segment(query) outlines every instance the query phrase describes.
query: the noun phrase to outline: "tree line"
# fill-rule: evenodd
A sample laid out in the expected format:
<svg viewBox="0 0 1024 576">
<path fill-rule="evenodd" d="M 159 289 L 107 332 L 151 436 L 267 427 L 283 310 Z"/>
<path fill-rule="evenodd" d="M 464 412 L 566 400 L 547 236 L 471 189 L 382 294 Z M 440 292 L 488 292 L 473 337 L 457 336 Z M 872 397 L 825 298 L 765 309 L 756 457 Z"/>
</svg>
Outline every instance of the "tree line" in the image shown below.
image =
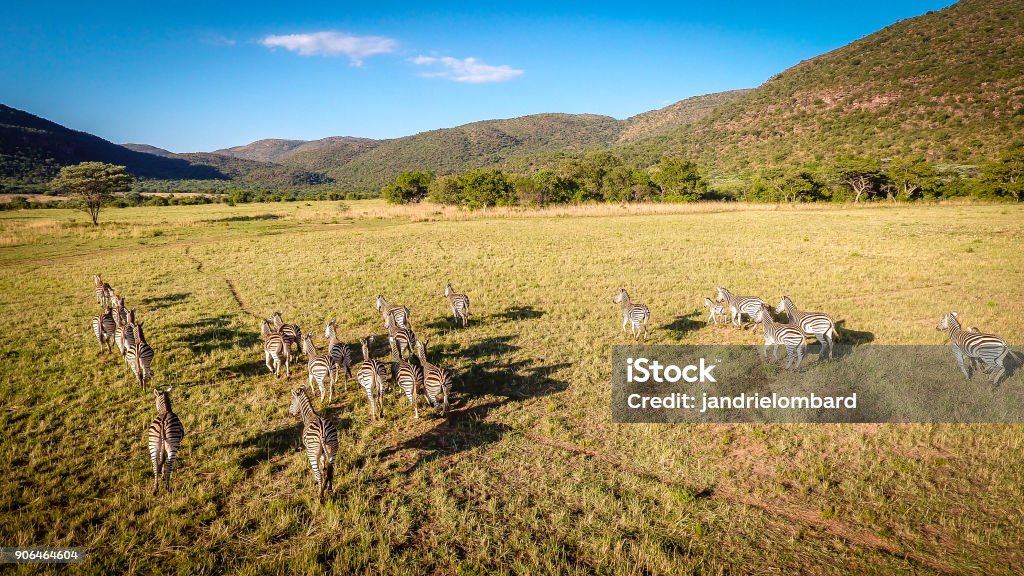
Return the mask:
<svg viewBox="0 0 1024 576">
<path fill-rule="evenodd" d="M 477 208 L 489 206 L 534 205 L 597 202 L 687 202 L 701 200 L 737 200 L 761 202 L 812 202 L 823 201 L 860 203 L 880 199 L 905 201 L 960 197 L 1024 200 L 1024 145 L 1018 144 L 1006 149 L 997 160 L 978 166 L 938 166 L 919 157 L 876 159 L 857 157 L 843 157 L 831 162 L 798 166 L 765 168 L 711 183 L 711 178 L 691 160 L 667 156 L 647 167 L 635 165 L 608 151 L 593 151 L 580 158 L 562 160 L 555 169 L 544 168 L 525 174 L 509 173 L 497 168 L 471 170 L 463 173 L 436 176 L 430 171 L 404 172 L 381 190 L 381 196 L 391 203 L 413 203 L 428 200 L 439 203 Z"/>
</svg>

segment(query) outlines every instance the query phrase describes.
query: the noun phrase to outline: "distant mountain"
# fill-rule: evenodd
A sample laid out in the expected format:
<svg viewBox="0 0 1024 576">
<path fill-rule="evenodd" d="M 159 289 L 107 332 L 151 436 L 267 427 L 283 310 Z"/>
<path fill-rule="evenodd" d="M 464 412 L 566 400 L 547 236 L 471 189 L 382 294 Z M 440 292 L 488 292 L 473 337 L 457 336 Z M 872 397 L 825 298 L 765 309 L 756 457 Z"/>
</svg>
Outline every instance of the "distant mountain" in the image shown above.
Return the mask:
<svg viewBox="0 0 1024 576">
<path fill-rule="evenodd" d="M 706 117 L 719 107 L 735 100 L 750 92 L 750 90 L 742 89 L 691 97 L 680 101 L 663 108 L 643 113 L 626 119 L 623 127 L 617 138 L 617 142 L 628 142 L 658 135 L 668 131 L 692 124 Z"/>
<path fill-rule="evenodd" d="M 128 149 L 88 133 L 72 130 L 34 115 L 0 104 L 0 184 L 10 186 L 45 182 L 53 178 L 62 166 L 87 161 L 101 161 L 125 166 L 136 177 L 159 179 L 226 179 L 227 177 L 211 166 L 194 165 L 183 159 L 167 158 Z"/>
<path fill-rule="evenodd" d="M 204 166 L 213 169 L 231 179 L 242 183 L 266 186 L 298 186 L 322 184 L 331 182 L 330 178 L 321 173 L 303 170 L 298 168 L 267 162 L 263 162 L 210 153 L 185 153 L 181 154 L 171 154 L 171 158 L 183 160 L 197 166 Z"/>
<path fill-rule="evenodd" d="M 371 139 L 350 137 L 330 137 L 311 141 L 276 139 L 262 139 L 249 144 L 213 151 L 217 154 L 258 161 L 279 163 L 301 154 L 315 154 L 324 149 L 332 149 L 332 155 L 343 157 L 347 148 L 352 147 L 359 150 L 374 146 L 377 141 Z"/>
<path fill-rule="evenodd" d="M 652 157 L 666 152 L 690 157 L 720 172 L 738 172 L 752 167 L 825 161 L 842 155 L 855 154 L 878 158 L 919 155 L 938 163 L 969 163 L 994 158 L 1001 149 L 1024 135 L 1024 3 L 1019 0 L 964 0 L 950 7 L 900 22 L 836 50 L 801 63 L 773 77 L 758 88 L 721 103 L 702 118 L 650 136 L 633 139 L 619 149 L 628 155 Z"/>
<path fill-rule="evenodd" d="M 162 148 L 146 144 L 132 143 L 125 143 L 120 145 L 130 150 L 162 157 L 167 157 L 172 155 L 172 152 Z"/>
</svg>

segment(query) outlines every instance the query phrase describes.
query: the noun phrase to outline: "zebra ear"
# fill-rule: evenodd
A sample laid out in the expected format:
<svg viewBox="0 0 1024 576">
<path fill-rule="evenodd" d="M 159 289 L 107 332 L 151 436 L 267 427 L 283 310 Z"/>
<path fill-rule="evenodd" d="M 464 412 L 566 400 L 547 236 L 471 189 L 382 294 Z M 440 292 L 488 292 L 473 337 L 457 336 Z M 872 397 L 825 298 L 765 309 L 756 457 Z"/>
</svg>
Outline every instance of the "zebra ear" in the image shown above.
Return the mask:
<svg viewBox="0 0 1024 576">
<path fill-rule="evenodd" d="M 954 318 L 958 317 L 958 312 L 954 311 L 950 313 Z"/>
</svg>

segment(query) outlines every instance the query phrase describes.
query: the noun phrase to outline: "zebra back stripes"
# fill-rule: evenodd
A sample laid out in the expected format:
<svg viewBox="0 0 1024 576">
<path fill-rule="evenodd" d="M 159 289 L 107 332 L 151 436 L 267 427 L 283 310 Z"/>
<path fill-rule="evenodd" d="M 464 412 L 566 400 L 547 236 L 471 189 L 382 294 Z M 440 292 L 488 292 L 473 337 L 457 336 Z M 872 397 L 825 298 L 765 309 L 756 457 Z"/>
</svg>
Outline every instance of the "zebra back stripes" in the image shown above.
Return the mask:
<svg viewBox="0 0 1024 576">
<path fill-rule="evenodd" d="M 623 315 L 623 322 L 622 326 L 624 333 L 626 330 L 626 326 L 629 325 L 631 334 L 635 340 L 639 338 L 642 329 L 645 341 L 648 333 L 648 324 L 650 317 L 650 313 L 648 307 L 642 304 L 631 302 L 628 294 L 624 288 L 620 288 L 613 298 L 613 302 L 621 306 Z"/>
<path fill-rule="evenodd" d="M 308 462 L 311 468 L 318 491 L 319 500 L 323 500 L 325 493 L 333 491 L 333 479 L 334 465 L 338 449 L 338 432 L 334 422 L 321 416 L 314 410 L 305 388 L 301 387 L 293 390 L 291 403 L 288 412 L 290 416 L 299 416 L 303 423 L 303 430 L 301 438 Z"/>
<path fill-rule="evenodd" d="M 328 353 L 334 358 L 335 362 L 343 368 L 346 391 L 348 381 L 352 376 L 352 354 L 348 345 L 338 340 L 336 330 L 336 320 L 330 320 L 325 327 L 324 337 L 328 340 L 327 347 Z"/>
<path fill-rule="evenodd" d="M 383 363 L 376 360 L 371 357 L 369 348 L 373 341 L 373 336 L 360 340 L 364 360 L 359 366 L 356 379 L 363 388 L 368 398 L 372 419 L 383 418 L 383 400 L 387 377 L 387 369 Z"/>
<path fill-rule="evenodd" d="M 146 341 L 143 330 L 143 322 L 139 322 L 133 326 L 134 334 L 134 342 L 128 349 L 126 356 L 129 366 L 139 383 L 141 388 L 145 388 L 147 383 L 152 378 L 151 366 L 154 355 L 154 351 Z"/>
<path fill-rule="evenodd" d="M 790 324 L 798 325 L 805 334 L 814 336 L 822 346 L 822 354 L 827 349 L 829 356 L 831 356 L 834 343 L 834 339 L 838 338 L 834 320 L 826 314 L 817 312 L 805 312 L 797 309 L 789 296 L 783 295 L 775 309 L 776 313 L 785 313 Z"/>
<path fill-rule="evenodd" d="M 394 337 L 389 337 L 389 343 L 392 359 L 392 374 L 398 387 L 402 390 L 413 407 L 415 418 L 419 418 L 417 397 L 418 391 L 422 386 L 423 378 L 423 372 L 421 368 L 409 362 L 402 357 L 398 343 Z"/>
<path fill-rule="evenodd" d="M 281 311 L 276 311 L 272 317 L 272 321 L 277 331 L 283 338 L 290 350 L 291 345 L 295 344 L 299 352 L 301 352 L 302 342 L 302 333 L 300 327 L 295 324 L 286 324 L 283 320 Z"/>
<path fill-rule="evenodd" d="M 154 390 L 157 415 L 148 429 L 148 443 L 154 477 L 153 495 L 158 494 L 161 476 L 163 476 L 166 490 L 170 491 L 170 476 L 174 461 L 185 433 L 184 428 L 177 415 L 173 412 L 170 397 L 170 390 Z"/>
<path fill-rule="evenodd" d="M 333 400 L 333 393 L 338 375 L 338 369 L 337 364 L 329 353 L 317 354 L 311 335 L 307 333 L 303 339 L 303 347 L 308 359 L 308 384 L 312 390 L 312 385 L 315 381 L 320 391 L 320 400 L 322 404 L 326 395 L 328 404 Z"/>
<path fill-rule="evenodd" d="M 398 347 L 398 350 L 401 358 L 411 358 L 415 352 L 416 337 L 412 330 L 408 328 L 400 328 L 393 325 L 389 329 L 389 339 L 394 339 Z M 401 356 L 403 350 L 408 352 L 408 356 Z"/>
<path fill-rule="evenodd" d="M 428 341 L 418 341 L 416 350 L 417 356 L 423 369 L 423 390 L 430 404 L 436 409 L 440 406 L 441 413 L 443 417 L 447 412 L 449 399 L 448 398 L 451 385 L 451 375 L 448 370 L 430 363 L 427 359 L 426 352 Z"/>
<path fill-rule="evenodd" d="M 290 376 L 290 371 L 289 366 L 291 358 L 290 346 L 287 343 L 284 338 L 271 324 L 270 320 L 263 320 L 261 324 L 261 334 L 264 339 L 263 347 L 266 367 L 277 377 L 279 376 L 280 367 L 283 361 L 286 371 L 286 376 Z"/>
<path fill-rule="evenodd" d="M 453 316 L 457 322 L 461 321 L 463 327 L 467 327 L 470 314 L 469 310 L 470 306 L 469 298 L 466 294 L 456 293 L 452 287 L 450 280 L 446 285 L 444 291 L 444 295 L 448 300 Z"/>
<path fill-rule="evenodd" d="M 987 372 L 996 369 L 991 382 L 996 386 L 1006 374 L 1005 360 L 1008 355 L 1013 354 L 1005 340 L 998 336 L 977 331 L 963 330 L 959 321 L 957 312 L 949 312 L 939 322 L 935 329 L 947 332 L 958 365 L 968 380 L 972 377 L 971 369 L 965 366 L 964 359 L 969 358 L 972 369 L 976 360 L 983 365 L 983 370 Z"/>
<path fill-rule="evenodd" d="M 762 299 L 752 296 L 740 296 L 732 294 L 730 291 L 723 287 L 716 288 L 716 302 L 725 302 L 729 309 L 732 324 L 737 327 L 741 327 L 742 317 L 744 313 L 751 318 L 763 307 L 768 305 Z"/>
<path fill-rule="evenodd" d="M 767 357 L 768 346 L 772 346 L 774 358 L 778 360 L 778 348 L 781 344 L 785 348 L 787 355 L 787 361 L 786 368 L 790 368 L 795 358 L 796 362 L 795 368 L 799 368 L 806 348 L 806 339 L 800 327 L 775 322 L 771 315 L 769 307 L 765 306 L 758 310 L 753 316 L 754 322 L 762 325 L 764 340 L 764 347 L 761 355 Z"/>
<path fill-rule="evenodd" d="M 92 325 L 93 333 L 99 343 L 100 354 L 103 352 L 105 346 L 108 352 L 112 352 L 112 343 L 115 339 L 116 325 L 111 308 L 107 307 L 105 313 L 95 316 L 92 320 Z"/>
<path fill-rule="evenodd" d="M 377 309 L 382 315 L 385 328 L 390 332 L 392 326 L 399 328 L 410 328 L 410 319 L 411 313 L 407 307 L 400 305 L 395 305 L 389 304 L 383 295 L 378 295 L 375 304 Z"/>
</svg>

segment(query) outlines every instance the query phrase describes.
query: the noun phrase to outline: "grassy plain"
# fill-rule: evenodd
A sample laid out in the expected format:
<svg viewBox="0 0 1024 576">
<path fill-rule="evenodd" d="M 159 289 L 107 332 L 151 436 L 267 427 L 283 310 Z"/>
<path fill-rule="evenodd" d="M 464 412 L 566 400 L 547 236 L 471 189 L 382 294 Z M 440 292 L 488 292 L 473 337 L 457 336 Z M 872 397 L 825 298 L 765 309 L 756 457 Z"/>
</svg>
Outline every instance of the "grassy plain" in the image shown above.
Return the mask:
<svg viewBox="0 0 1024 576">
<path fill-rule="evenodd" d="M 954 308 L 967 323 L 1024 343 L 1024 208 L 1004 205 L 890 206 L 859 208 L 719 205 L 496 210 L 473 213 L 433 206 L 391 207 L 373 202 L 110 209 L 98 229 L 86 224 L 85 214 L 54 209 L 0 213 L 0 310 L 6 323 L 0 363 L 0 544 L 86 547 L 85 572 L 490 574 L 881 573 L 1019 573 L 1024 570 L 1024 427 L 1009 425 L 618 425 L 610 421 L 610 349 L 625 341 L 611 297 L 620 285 L 653 310 L 652 343 L 755 343 L 751 332 L 704 326 L 700 298 L 720 285 L 775 301 L 786 292 L 802 307 L 828 311 L 841 320 L 845 337 L 876 344 L 940 344 L 937 319 Z M 365 399 L 353 383 L 326 412 L 340 423 L 341 449 L 333 499 L 317 504 L 308 467 L 298 451 L 300 424 L 286 415 L 289 389 L 304 383 L 304 365 L 277 381 L 262 366 L 257 321 L 276 310 L 321 338 L 325 320 L 337 317 L 344 340 L 383 332 L 372 300 L 378 292 L 411 307 L 418 334 L 429 339 L 431 358 L 456 372 L 453 411 L 445 420 L 426 410 L 419 421 L 391 394 L 383 422 L 371 423 Z M 171 493 L 153 498 L 144 432 L 154 413 L 152 394 L 139 391 L 117 354 L 99 354 L 88 323 L 98 308 L 92 297 L 92 274 L 99 272 L 137 307 L 156 355 L 154 384 L 173 385 L 175 408 L 187 429 Z M 441 290 L 448 279 L 470 295 L 475 316 L 468 329 L 454 329 Z M 1020 373 L 1004 384 L 1024 392 Z"/>
</svg>

